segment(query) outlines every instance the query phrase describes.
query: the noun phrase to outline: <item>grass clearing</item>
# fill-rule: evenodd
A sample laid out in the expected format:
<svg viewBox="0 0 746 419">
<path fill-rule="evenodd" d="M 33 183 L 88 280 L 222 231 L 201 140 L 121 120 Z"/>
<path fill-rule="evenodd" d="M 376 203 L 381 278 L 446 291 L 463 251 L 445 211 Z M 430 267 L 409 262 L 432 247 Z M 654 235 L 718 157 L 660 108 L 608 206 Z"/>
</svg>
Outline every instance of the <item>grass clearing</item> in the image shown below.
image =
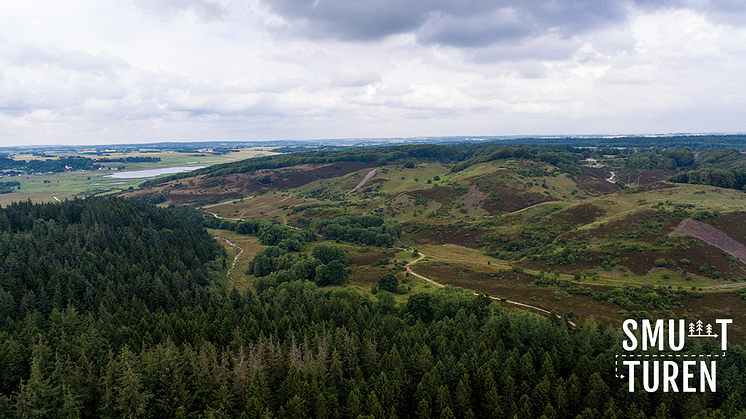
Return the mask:
<svg viewBox="0 0 746 419">
<path fill-rule="evenodd" d="M 510 265 L 504 262 L 488 256 L 482 253 L 478 250 L 449 244 L 444 245 L 418 245 L 415 247 L 418 251 L 426 256 L 426 260 L 431 261 L 454 262 L 458 262 L 476 265 L 489 266 L 494 270 L 501 269 L 510 269 Z"/>
<path fill-rule="evenodd" d="M 231 272 L 231 276 L 234 286 L 239 292 L 251 286 L 250 276 L 246 274 L 249 263 L 258 252 L 266 248 L 266 246 L 261 245 L 256 237 L 247 235 L 243 235 L 227 230 L 207 229 L 212 236 L 227 239 L 243 250 L 236 262 Z M 235 247 L 230 245 L 223 240 L 218 240 L 219 243 L 225 247 L 228 253 L 226 272 L 231 268 L 235 257 L 240 251 Z M 230 284 L 230 278 L 225 277 L 226 284 Z"/>
<path fill-rule="evenodd" d="M 312 204 L 319 201 L 311 199 L 299 199 L 283 194 L 264 194 L 266 195 L 233 200 L 215 205 L 210 205 L 203 207 L 208 211 L 217 214 L 220 218 L 239 219 L 270 217 L 276 216 L 279 218 L 286 215 L 291 211 L 290 207 L 307 204 Z M 287 209 L 282 209 L 285 205 Z"/>
</svg>

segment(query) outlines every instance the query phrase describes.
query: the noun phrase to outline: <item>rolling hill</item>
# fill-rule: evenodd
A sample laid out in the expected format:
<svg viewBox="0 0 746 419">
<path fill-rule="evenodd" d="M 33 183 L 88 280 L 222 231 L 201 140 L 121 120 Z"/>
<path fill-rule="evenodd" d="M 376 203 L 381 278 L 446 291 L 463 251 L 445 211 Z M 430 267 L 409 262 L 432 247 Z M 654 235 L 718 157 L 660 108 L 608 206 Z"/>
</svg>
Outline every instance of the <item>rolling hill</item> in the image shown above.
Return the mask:
<svg viewBox="0 0 746 419">
<path fill-rule="evenodd" d="M 736 256 L 699 237 L 673 233 L 682 221 L 695 218 L 717 230 L 721 219 L 728 226 L 744 224 L 746 213 L 740 213 L 746 197 L 740 190 L 665 181 L 678 173 L 709 167 L 733 167 L 742 156 L 715 150 L 697 156 L 687 149 L 606 154 L 564 146 L 411 146 L 308 153 L 252 159 L 148 183 L 127 195 L 146 200 L 156 196 L 162 205 L 193 206 L 228 228 L 242 220 L 261 219 L 295 228 L 309 228 L 323 240 L 319 224 L 348 216 L 375 216 L 400 223 L 404 233 L 395 251 L 335 240 L 346 248 L 352 267 L 348 283 L 368 291 L 390 269 L 413 291 L 397 298 L 404 299 L 421 287 L 405 275 L 403 249 L 418 249 L 429 256 L 412 269 L 438 278 L 441 282 L 533 304 L 548 310 L 571 311 L 578 316 L 595 316 L 615 323 L 630 315 L 663 315 L 678 311 L 685 316 L 701 308 L 702 294 L 714 291 L 724 295 L 716 305 L 707 307 L 710 316 L 745 311 L 738 293 L 722 286 L 744 282 L 746 265 Z M 619 298 L 602 294 L 631 287 L 647 294 L 668 292 L 662 303 L 647 298 L 631 305 L 632 298 Z M 381 259 L 398 259 L 403 263 L 397 267 L 373 264 Z M 737 243 L 746 244 L 746 238 L 738 231 L 728 231 Z"/>
</svg>

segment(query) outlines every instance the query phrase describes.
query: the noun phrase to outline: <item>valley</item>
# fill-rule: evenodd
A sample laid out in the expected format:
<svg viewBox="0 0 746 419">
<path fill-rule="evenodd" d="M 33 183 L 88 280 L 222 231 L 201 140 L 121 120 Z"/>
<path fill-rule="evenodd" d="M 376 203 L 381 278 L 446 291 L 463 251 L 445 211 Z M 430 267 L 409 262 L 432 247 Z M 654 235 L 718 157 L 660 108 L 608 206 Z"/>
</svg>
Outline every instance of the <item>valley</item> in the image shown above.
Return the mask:
<svg viewBox="0 0 746 419">
<path fill-rule="evenodd" d="M 359 154 L 348 158 L 335 155 L 331 163 L 273 163 L 273 168 L 257 166 L 244 172 L 227 166 L 194 176 L 180 175 L 124 194 L 131 198 L 159 196 L 160 206 L 191 206 L 213 218 L 238 223 L 242 220 L 261 219 L 296 229 L 311 229 L 320 243 L 327 239 L 317 225 L 341 217 L 375 217 L 400 224 L 403 231 L 399 246 L 421 251 L 428 257 L 404 268 L 412 260 L 411 251 L 335 239 L 330 241 L 346 249 L 350 273 L 346 284 L 370 293 L 382 275 L 392 271 L 407 291 L 393 295 L 398 304 L 404 304 L 410 296 L 433 285 L 418 275 L 449 285 L 583 318 L 591 317 L 616 325 L 629 316 L 695 316 L 707 318 L 746 312 L 740 291 L 746 272 L 740 251 L 746 237 L 736 226 L 746 225 L 745 194 L 740 190 L 704 185 L 667 182 L 675 170 L 630 167 L 628 156 L 600 155 L 588 162 L 562 149 L 532 151 L 503 149 L 505 156 L 476 157 L 467 164 L 432 157 L 438 152 L 410 147 L 408 153 L 428 155 L 418 158 L 405 155 L 395 160 L 360 161 Z M 729 248 L 678 227 L 696 222 L 729 239 Z M 734 325 L 734 337 L 746 340 L 746 326 Z M 373 149 L 373 155 L 393 154 L 401 149 Z M 238 282 L 248 287 L 255 279 L 248 275 Z M 374 265 L 380 259 L 391 260 L 391 265 Z M 557 153 L 542 161 L 538 153 Z M 249 262 L 257 251 L 241 254 Z M 309 243 L 302 251 L 309 253 L 315 243 Z M 732 237 L 718 228 L 725 224 Z M 706 303 L 711 293 L 719 296 Z M 528 159 L 510 155 L 523 153 Z"/>
</svg>

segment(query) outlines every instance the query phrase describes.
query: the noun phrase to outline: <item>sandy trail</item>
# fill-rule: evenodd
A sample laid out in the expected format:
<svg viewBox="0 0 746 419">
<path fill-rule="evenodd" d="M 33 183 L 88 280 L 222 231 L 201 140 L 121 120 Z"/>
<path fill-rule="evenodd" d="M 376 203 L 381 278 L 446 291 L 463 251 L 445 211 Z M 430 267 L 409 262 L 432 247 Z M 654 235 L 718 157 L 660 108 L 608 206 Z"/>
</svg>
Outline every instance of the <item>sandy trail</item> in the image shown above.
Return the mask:
<svg viewBox="0 0 746 419">
<path fill-rule="evenodd" d="M 445 285 L 437 282 L 431 279 L 416 273 L 412 269 L 411 265 L 415 263 L 419 262 L 425 258 L 424 254 L 420 253 L 419 258 L 405 265 L 407 272 L 414 276 L 434 285 L 440 287 L 445 287 Z M 544 314 L 551 314 L 550 311 L 534 306 L 493 296 L 489 296 L 489 298 L 498 301 L 510 304 L 515 305 L 537 311 Z M 568 322 L 571 326 L 575 327 L 577 325 L 573 322 L 568 320 Z M 475 295 L 479 295 L 479 293 L 472 293 Z M 561 315 L 556 317 L 561 318 Z"/>
</svg>

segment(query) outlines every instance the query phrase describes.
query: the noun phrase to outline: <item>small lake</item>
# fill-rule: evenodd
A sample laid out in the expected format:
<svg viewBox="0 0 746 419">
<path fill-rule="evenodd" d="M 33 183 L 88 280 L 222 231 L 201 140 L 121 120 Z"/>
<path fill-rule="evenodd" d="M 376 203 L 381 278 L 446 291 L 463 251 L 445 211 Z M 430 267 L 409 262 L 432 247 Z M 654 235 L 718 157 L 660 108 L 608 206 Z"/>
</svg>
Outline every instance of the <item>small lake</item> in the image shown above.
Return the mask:
<svg viewBox="0 0 746 419">
<path fill-rule="evenodd" d="M 106 176 L 107 177 L 119 179 L 128 179 L 143 178 L 154 177 L 166 174 L 172 174 L 196 170 L 206 167 L 204 166 L 193 166 L 191 167 L 175 167 L 155 169 L 121 172 Z"/>
</svg>

